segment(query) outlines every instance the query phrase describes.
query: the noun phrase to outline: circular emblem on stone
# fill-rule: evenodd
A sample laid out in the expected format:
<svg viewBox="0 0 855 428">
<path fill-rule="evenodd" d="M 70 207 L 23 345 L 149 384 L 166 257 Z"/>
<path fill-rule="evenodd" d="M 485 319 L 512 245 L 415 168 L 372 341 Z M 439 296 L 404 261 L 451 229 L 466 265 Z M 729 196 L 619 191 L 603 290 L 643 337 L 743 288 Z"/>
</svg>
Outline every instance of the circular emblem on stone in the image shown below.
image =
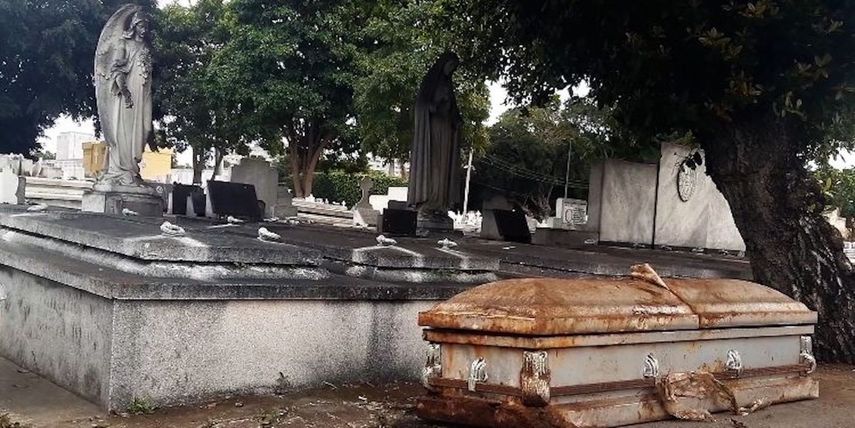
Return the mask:
<svg viewBox="0 0 855 428">
<path fill-rule="evenodd" d="M 677 183 L 678 195 L 681 201 L 688 202 L 692 196 L 695 190 L 697 178 L 697 170 L 689 167 L 684 160 L 680 165 L 677 177 Z"/>
</svg>

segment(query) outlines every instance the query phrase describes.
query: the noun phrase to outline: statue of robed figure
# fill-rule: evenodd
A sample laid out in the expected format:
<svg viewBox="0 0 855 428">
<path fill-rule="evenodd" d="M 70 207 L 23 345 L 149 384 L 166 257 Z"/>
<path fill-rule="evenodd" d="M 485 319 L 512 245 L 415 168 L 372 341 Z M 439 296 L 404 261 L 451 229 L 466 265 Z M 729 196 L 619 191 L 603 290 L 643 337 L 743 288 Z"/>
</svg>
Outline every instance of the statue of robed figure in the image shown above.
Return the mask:
<svg viewBox="0 0 855 428">
<path fill-rule="evenodd" d="M 455 53 L 447 52 L 439 57 L 422 80 L 414 108 L 415 115 L 414 134 L 410 159 L 410 172 L 408 192 L 408 205 L 418 209 L 420 227 L 445 229 L 453 227 L 447 212 L 451 206 L 459 201 L 459 179 L 460 133 L 462 120 L 455 98 L 452 76 L 460 61 Z"/>
<path fill-rule="evenodd" d="M 103 137 L 109 149 L 107 169 L 97 182 L 103 186 L 143 186 L 139 165 L 145 145 L 152 139 L 152 61 L 150 47 L 148 16 L 139 5 L 128 4 L 123 6 L 113 14 L 102 30 L 96 50 L 94 83 L 96 91 L 97 108 Z"/>
</svg>

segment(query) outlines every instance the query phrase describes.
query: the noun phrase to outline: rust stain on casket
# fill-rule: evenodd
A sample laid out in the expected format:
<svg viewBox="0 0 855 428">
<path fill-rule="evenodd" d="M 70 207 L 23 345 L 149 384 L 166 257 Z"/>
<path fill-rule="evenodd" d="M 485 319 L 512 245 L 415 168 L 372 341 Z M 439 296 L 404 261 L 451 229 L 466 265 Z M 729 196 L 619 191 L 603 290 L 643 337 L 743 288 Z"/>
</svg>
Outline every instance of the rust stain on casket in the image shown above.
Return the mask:
<svg viewBox="0 0 855 428">
<path fill-rule="evenodd" d="M 816 313 L 779 292 L 747 281 L 724 279 L 668 279 L 669 290 L 641 280 L 623 277 L 588 277 L 571 280 L 540 278 L 506 280 L 483 285 L 464 292 L 419 314 L 419 325 L 436 328 L 534 336 L 715 328 L 741 326 L 811 324 L 816 323 Z"/>
</svg>

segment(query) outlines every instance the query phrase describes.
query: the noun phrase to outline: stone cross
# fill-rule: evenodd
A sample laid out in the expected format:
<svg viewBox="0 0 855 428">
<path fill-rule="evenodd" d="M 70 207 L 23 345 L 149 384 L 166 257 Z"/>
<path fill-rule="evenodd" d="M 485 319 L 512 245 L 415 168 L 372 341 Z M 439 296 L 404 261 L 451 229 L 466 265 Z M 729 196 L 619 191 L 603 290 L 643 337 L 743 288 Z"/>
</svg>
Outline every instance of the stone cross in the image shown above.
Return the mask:
<svg viewBox="0 0 855 428">
<path fill-rule="evenodd" d="M 365 176 L 360 180 L 359 184 L 362 194 L 361 198 L 357 204 L 356 203 L 356 208 L 373 208 L 369 202 L 370 192 L 373 187 L 373 180 L 369 177 Z"/>
</svg>

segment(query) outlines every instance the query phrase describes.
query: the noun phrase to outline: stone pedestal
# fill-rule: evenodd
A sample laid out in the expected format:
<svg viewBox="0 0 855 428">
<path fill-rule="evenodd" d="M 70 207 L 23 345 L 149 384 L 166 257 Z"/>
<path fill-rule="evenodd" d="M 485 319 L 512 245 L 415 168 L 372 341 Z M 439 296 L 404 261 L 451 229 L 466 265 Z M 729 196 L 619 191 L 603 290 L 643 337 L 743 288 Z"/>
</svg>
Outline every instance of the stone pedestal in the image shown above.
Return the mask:
<svg viewBox="0 0 855 428">
<path fill-rule="evenodd" d="M 154 189 L 147 186 L 106 186 L 96 184 L 92 190 L 84 192 L 82 203 L 82 211 L 89 212 L 97 212 L 109 214 L 121 214 L 124 209 L 132 210 L 142 216 L 161 217 L 163 212 L 163 199 Z"/>
</svg>

